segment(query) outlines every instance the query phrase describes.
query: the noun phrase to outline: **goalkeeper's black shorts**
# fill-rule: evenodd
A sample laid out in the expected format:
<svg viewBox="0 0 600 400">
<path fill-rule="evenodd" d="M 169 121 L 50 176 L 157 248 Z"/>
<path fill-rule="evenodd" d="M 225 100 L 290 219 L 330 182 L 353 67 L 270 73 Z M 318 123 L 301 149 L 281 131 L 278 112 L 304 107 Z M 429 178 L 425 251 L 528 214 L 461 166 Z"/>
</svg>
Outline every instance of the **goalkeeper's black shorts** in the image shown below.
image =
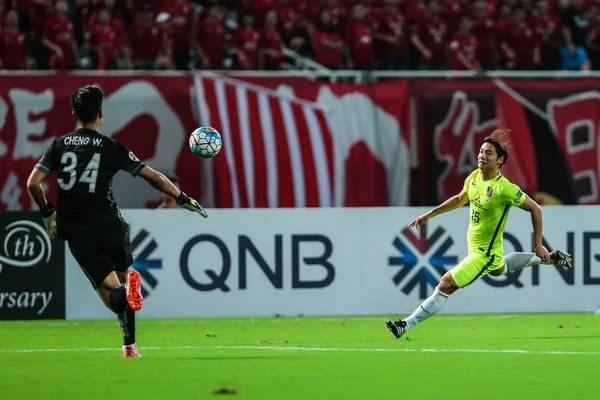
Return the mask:
<svg viewBox="0 0 600 400">
<path fill-rule="evenodd" d="M 118 217 L 109 221 L 77 230 L 76 233 L 70 234 L 67 240 L 70 251 L 90 281 L 93 287 L 97 289 L 112 271 L 125 272 L 133 262 L 130 242 L 128 225 Z"/>
</svg>

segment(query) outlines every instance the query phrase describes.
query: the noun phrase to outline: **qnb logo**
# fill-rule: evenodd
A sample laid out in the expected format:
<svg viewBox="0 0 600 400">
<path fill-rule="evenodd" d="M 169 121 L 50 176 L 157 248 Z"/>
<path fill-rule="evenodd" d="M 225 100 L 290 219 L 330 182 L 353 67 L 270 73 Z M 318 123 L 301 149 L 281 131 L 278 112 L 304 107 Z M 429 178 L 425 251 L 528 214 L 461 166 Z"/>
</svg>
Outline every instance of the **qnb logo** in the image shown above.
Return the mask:
<svg viewBox="0 0 600 400">
<path fill-rule="evenodd" d="M 13 222 L 5 227 L 5 236 L 2 247 L 2 253 L 0 253 L 0 273 L 4 264 L 5 265 L 22 268 L 32 267 L 43 261 L 47 263 L 50 261 L 52 250 L 50 241 L 44 229 L 38 224 L 31 221 L 24 220 Z"/>
<path fill-rule="evenodd" d="M 400 267 L 399 271 L 395 274 L 392 280 L 405 294 L 410 295 L 417 287 L 419 291 L 419 298 L 424 299 L 428 296 L 430 289 L 436 285 L 439 280 L 447 271 L 446 266 L 457 264 L 458 256 L 450 256 L 446 254 L 448 250 L 453 244 L 453 239 L 439 226 L 431 236 L 427 237 L 427 224 L 420 229 L 418 238 L 410 228 L 405 229 L 394 239 L 393 245 L 400 255 L 389 256 L 388 264 L 392 267 Z"/>
<path fill-rule="evenodd" d="M 138 255 L 134 257 L 133 268 L 139 272 L 142 278 L 142 295 L 146 298 L 149 294 L 149 289 L 153 290 L 158 286 L 158 281 L 152 273 L 152 270 L 161 269 L 162 267 L 162 260 L 158 258 L 153 258 L 153 254 L 158 247 L 154 238 L 151 238 L 148 231 L 143 229 L 136 234 L 131 243 L 132 252 Z"/>
</svg>

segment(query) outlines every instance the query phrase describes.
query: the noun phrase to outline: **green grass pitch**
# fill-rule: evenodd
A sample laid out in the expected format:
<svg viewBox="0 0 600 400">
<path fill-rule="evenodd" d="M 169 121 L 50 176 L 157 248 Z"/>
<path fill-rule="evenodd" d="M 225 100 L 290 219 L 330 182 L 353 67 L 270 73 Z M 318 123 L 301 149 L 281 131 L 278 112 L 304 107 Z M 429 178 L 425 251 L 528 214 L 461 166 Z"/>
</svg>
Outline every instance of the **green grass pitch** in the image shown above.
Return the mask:
<svg viewBox="0 0 600 400">
<path fill-rule="evenodd" d="M 385 317 L 301 317 L 206 319 L 139 320 L 137 324 L 137 340 L 143 359 L 123 359 L 120 350 L 120 333 L 117 321 L 52 321 L 0 322 L 0 399 L 197 399 L 208 398 L 269 399 L 462 399 L 595 399 L 600 398 L 598 378 L 600 371 L 600 316 L 592 314 L 524 314 L 526 315 L 437 316 L 409 331 L 406 339 L 395 340 L 384 327 Z M 224 388 L 235 393 L 217 394 L 212 392 Z"/>
</svg>

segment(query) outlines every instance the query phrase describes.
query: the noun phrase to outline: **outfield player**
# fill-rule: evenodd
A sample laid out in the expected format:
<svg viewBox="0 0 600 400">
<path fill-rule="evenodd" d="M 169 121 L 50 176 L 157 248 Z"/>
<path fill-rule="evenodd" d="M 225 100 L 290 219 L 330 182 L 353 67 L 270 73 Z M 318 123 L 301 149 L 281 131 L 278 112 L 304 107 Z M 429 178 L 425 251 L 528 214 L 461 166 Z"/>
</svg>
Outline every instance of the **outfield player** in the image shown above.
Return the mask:
<svg viewBox="0 0 600 400">
<path fill-rule="evenodd" d="M 140 273 L 129 268 L 133 261 L 129 239 L 128 225 L 122 217 L 112 194 L 112 177 L 120 170 L 124 170 L 135 176 L 141 176 L 155 188 L 172 197 L 183 207 L 207 217 L 206 213 L 196 200 L 188 197 L 163 175 L 143 163 L 121 143 L 99 133 L 103 118 L 102 102 L 104 94 L 99 87 L 87 86 L 76 90 L 71 97 L 72 115 L 78 127 L 74 132 L 55 138 L 45 154 L 33 169 L 27 183 L 30 194 L 40 209 L 48 235 L 52 239 L 56 237 L 67 241 L 69 249 L 105 305 L 117 315 L 123 336 L 123 357 L 139 357 L 135 339 L 135 312 L 140 310 L 143 305 L 141 290 Z M 52 171 L 57 171 L 57 212 L 51 203 L 47 201 L 41 184 Z"/>
<path fill-rule="evenodd" d="M 467 237 L 468 247 L 468 255 L 457 265 L 445 274 L 432 294 L 407 318 L 393 322 L 388 320 L 385 326 L 398 339 L 409 329 L 440 311 L 450 296 L 457 290 L 473 283 L 486 274 L 501 276 L 533 265 L 550 264 L 572 268 L 572 256 L 558 249 L 549 253 L 542 243 L 542 213 L 539 205 L 501 174 L 500 169 L 507 160 L 509 155 L 506 143 L 502 138 L 503 131 L 495 131 L 492 135 L 484 139 L 478 155 L 478 169 L 471 173 L 465 181 L 462 191 L 435 208 L 411 222 L 409 226 L 418 229 L 434 217 L 461 207 L 470 202 L 470 219 Z M 511 205 L 530 212 L 534 234 L 534 253 L 515 252 L 503 257 L 503 234 Z"/>
</svg>

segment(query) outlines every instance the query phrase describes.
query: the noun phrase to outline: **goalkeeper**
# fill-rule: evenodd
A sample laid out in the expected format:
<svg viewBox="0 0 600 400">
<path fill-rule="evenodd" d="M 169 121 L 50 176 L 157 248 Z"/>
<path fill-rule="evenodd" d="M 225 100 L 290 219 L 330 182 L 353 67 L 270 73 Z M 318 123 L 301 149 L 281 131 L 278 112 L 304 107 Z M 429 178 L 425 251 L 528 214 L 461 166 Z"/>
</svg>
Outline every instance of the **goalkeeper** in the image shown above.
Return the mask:
<svg viewBox="0 0 600 400">
<path fill-rule="evenodd" d="M 142 308 L 143 302 L 139 272 L 129 268 L 133 262 L 127 224 L 123 218 L 112 194 L 112 178 L 120 170 L 124 170 L 135 176 L 139 175 L 145 179 L 155 188 L 177 200 L 180 205 L 191 211 L 197 212 L 206 218 L 207 214 L 196 200 L 189 198 L 163 175 L 147 166 L 121 143 L 99 133 L 103 118 L 102 102 L 103 94 L 99 87 L 87 86 L 76 90 L 71 97 L 72 116 L 78 127 L 74 132 L 54 139 L 45 154 L 35 166 L 27 182 L 29 192 L 40 209 L 48 235 L 52 239 L 56 237 L 66 240 L 73 255 L 105 305 L 117 315 L 122 332 L 124 357 L 139 357 L 135 339 L 135 312 Z M 52 171 L 57 171 L 57 198 L 58 212 L 46 199 L 42 183 Z"/>
</svg>

